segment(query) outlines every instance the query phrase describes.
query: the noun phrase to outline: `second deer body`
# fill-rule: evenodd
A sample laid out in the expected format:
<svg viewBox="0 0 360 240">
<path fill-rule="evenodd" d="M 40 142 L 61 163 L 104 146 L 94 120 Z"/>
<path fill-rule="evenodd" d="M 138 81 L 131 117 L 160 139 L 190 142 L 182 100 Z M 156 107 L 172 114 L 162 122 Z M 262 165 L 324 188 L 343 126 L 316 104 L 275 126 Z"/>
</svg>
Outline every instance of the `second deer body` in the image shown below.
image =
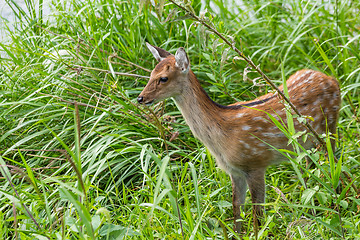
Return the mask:
<svg viewBox="0 0 360 240">
<path fill-rule="evenodd" d="M 179 48 L 175 56 L 160 48 L 147 44 L 154 57 L 160 62 L 152 72 L 148 83 L 138 98 L 139 103 L 149 104 L 169 97 L 173 98 L 194 135 L 201 140 L 215 158 L 218 165 L 230 175 L 232 182 L 233 194 L 234 228 L 236 232 L 240 232 L 241 226 L 240 222 L 235 220 L 240 218 L 240 207 L 244 204 L 247 187 L 249 188 L 254 206 L 254 213 L 261 214 L 262 208 L 259 204 L 265 202 L 265 184 L 264 177 L 267 166 L 285 160 L 283 156 L 276 149 L 292 149 L 285 134 L 270 119 L 269 114 L 286 125 L 286 110 L 277 93 L 270 93 L 248 102 L 241 102 L 226 106 L 218 104 L 211 100 L 201 86 L 195 75 L 190 69 L 190 63 L 186 53 L 183 48 Z M 302 115 L 310 116 L 315 120 L 310 123 L 319 134 L 327 132 L 335 133 L 340 103 L 340 92 L 338 83 L 335 79 L 315 70 L 302 70 L 297 72 L 288 79 L 287 84 L 290 99 Z M 315 145 L 311 137 L 302 144 L 307 150 Z M 305 130 L 304 126 L 294 119 L 294 125 L 296 132 Z"/>
</svg>

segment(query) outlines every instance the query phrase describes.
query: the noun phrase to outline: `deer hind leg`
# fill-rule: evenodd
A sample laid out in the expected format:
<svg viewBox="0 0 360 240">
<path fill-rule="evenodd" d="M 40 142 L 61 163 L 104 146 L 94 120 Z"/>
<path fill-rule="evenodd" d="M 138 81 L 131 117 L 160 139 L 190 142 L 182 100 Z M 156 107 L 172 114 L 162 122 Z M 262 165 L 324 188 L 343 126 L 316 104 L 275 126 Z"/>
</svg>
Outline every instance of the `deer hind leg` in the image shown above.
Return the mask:
<svg viewBox="0 0 360 240">
<path fill-rule="evenodd" d="M 264 177 L 266 169 L 261 168 L 261 169 L 252 170 L 247 172 L 246 179 L 251 195 L 253 206 L 253 216 L 255 232 L 257 233 L 258 227 L 260 224 L 259 217 L 260 219 L 263 215 L 264 207 L 259 204 L 261 204 L 265 202 L 265 182 Z"/>
<path fill-rule="evenodd" d="M 246 179 L 244 175 L 230 175 L 232 181 L 233 201 L 234 222 L 234 231 L 239 234 L 241 231 L 241 221 L 237 221 L 241 218 L 241 209 L 244 205 L 247 188 Z"/>
</svg>

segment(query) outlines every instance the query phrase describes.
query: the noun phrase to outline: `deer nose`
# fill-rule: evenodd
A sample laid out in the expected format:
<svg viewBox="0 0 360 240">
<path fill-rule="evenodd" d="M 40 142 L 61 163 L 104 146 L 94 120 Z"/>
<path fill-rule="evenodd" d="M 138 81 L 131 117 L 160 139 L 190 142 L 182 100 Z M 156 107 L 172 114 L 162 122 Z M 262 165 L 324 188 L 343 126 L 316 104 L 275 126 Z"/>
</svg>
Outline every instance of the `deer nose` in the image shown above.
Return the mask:
<svg viewBox="0 0 360 240">
<path fill-rule="evenodd" d="M 143 101 L 143 97 L 141 96 L 140 95 L 137 99 L 138 103 L 140 103 L 140 105 Z"/>
</svg>

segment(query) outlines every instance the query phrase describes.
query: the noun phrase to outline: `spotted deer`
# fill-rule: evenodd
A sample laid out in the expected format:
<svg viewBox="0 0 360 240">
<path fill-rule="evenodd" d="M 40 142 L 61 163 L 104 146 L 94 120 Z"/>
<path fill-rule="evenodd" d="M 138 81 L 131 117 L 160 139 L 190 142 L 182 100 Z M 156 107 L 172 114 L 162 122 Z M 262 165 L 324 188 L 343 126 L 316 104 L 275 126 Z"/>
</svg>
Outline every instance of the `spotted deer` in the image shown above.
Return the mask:
<svg viewBox="0 0 360 240">
<path fill-rule="evenodd" d="M 237 103 L 225 106 L 219 104 L 210 99 L 191 70 L 189 60 L 184 48 L 180 47 L 174 55 L 160 48 L 147 43 L 147 47 L 159 63 L 151 73 L 150 80 L 137 98 L 139 103 L 149 105 L 157 101 L 172 97 L 190 128 L 192 132 L 209 150 L 216 160 L 219 167 L 229 174 L 232 182 L 234 221 L 234 231 L 240 233 L 241 228 L 240 215 L 241 207 L 245 201 L 245 197 L 248 185 L 252 198 L 254 219 L 262 214 L 264 208 L 260 205 L 265 202 L 265 173 L 267 166 L 285 160 L 283 155 L 275 149 L 286 149 L 293 150 L 285 135 L 270 118 L 269 114 L 286 125 L 286 111 L 283 103 L 280 99 L 278 93 L 269 93 L 251 101 Z M 310 116 L 314 119 L 310 124 L 319 134 L 328 132 L 335 133 L 340 103 L 340 93 L 338 81 L 320 72 L 312 70 L 300 70 L 291 76 L 286 82 L 290 100 L 296 107 L 302 115 Z M 307 149 L 314 147 L 314 139 L 310 137 L 301 145 Z M 296 131 L 302 131 L 306 128 L 295 119 L 294 126 Z M 283 90 L 282 85 L 278 89 Z"/>
</svg>

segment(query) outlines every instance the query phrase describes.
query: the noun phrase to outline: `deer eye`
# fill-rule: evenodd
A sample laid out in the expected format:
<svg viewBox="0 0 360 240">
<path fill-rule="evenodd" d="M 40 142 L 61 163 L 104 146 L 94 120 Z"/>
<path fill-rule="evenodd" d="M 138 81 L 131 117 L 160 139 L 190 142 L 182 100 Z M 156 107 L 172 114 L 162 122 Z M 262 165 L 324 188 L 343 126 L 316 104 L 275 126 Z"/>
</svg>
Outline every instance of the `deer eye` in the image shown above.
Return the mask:
<svg viewBox="0 0 360 240">
<path fill-rule="evenodd" d="M 161 77 L 159 81 L 163 83 L 167 82 L 168 81 L 168 77 Z"/>
</svg>

